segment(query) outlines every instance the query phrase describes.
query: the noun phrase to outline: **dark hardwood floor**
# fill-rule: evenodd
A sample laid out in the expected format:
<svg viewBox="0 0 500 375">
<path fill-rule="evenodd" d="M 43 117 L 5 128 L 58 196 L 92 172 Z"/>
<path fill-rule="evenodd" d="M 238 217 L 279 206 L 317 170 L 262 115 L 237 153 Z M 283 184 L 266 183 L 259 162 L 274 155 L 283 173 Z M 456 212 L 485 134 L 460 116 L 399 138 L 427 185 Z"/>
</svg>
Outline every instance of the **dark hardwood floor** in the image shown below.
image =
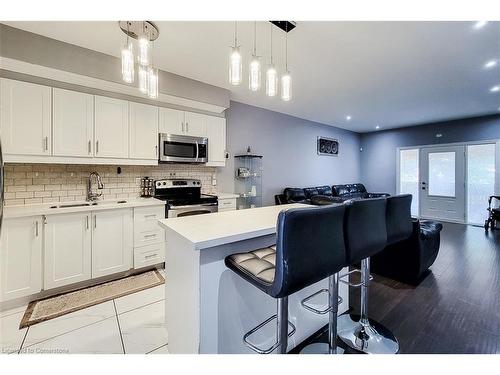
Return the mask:
<svg viewBox="0 0 500 375">
<path fill-rule="evenodd" d="M 369 296 L 369 316 L 383 324 L 393 332 L 400 342 L 400 353 L 458 353 L 500 353 L 500 230 L 485 232 L 483 228 L 454 224 L 444 224 L 439 255 L 429 273 L 418 286 L 412 286 L 374 275 Z M 353 312 L 359 313 L 359 289 L 350 287 L 350 304 Z"/>
</svg>

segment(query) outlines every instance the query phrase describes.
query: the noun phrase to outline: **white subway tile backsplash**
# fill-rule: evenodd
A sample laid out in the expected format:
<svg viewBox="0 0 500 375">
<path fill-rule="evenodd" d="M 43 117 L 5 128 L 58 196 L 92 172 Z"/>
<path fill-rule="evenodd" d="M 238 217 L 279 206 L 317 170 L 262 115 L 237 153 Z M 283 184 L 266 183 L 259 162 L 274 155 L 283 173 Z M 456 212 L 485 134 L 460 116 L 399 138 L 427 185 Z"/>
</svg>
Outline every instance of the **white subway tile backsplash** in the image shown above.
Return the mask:
<svg viewBox="0 0 500 375">
<path fill-rule="evenodd" d="M 116 166 L 80 165 L 20 164 L 5 164 L 5 184 L 6 188 L 5 199 L 5 205 L 16 205 L 85 200 L 89 172 L 95 171 L 99 173 L 104 183 L 101 199 L 117 199 L 138 197 L 140 193 L 140 178 L 147 176 L 154 179 L 169 178 L 196 178 L 202 181 L 202 191 L 209 194 L 215 192 L 216 188 L 211 183 L 212 175 L 216 173 L 216 168 L 196 165 L 183 165 L 135 166 L 122 166 L 122 173 L 118 175 Z"/>
</svg>

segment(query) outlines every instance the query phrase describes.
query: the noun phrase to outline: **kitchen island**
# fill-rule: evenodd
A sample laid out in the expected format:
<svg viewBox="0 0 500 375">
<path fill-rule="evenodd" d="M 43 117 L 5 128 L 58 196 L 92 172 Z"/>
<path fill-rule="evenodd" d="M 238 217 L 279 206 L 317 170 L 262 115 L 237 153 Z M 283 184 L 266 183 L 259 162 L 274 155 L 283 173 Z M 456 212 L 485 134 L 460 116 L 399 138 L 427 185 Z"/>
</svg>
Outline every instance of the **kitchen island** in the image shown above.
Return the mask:
<svg viewBox="0 0 500 375">
<path fill-rule="evenodd" d="M 272 315 L 276 314 L 276 300 L 270 297 L 229 270 L 224 263 L 224 258 L 231 254 L 254 250 L 275 244 L 277 218 L 280 211 L 285 209 L 308 206 L 301 204 L 274 206 L 165 219 L 158 220 L 165 229 L 167 241 L 165 264 L 166 275 L 165 316 L 168 333 L 169 353 L 255 353 L 243 344 L 243 335 L 251 329 Z M 301 300 L 319 290 L 328 287 L 328 280 L 325 279 L 294 294 L 289 297 L 289 319 L 296 327 L 296 333 L 289 339 L 288 350 L 290 350 L 328 323 L 328 314 L 317 315 L 304 309 L 300 304 Z M 270 347 L 276 340 L 275 325 L 271 323 L 252 336 L 252 342 L 261 347 Z M 348 309 L 348 290 L 346 285 L 340 283 L 339 294 L 343 300 L 339 308 L 339 315 Z M 327 295 L 323 293 L 311 301 L 321 308 L 327 304 Z"/>
</svg>

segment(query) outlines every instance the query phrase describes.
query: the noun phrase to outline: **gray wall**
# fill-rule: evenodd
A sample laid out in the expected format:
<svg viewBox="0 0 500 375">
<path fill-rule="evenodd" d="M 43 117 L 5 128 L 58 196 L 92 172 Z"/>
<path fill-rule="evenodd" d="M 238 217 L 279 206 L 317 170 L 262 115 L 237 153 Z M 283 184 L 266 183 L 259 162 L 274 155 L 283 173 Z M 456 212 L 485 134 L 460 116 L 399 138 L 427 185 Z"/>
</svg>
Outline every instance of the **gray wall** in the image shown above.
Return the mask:
<svg viewBox="0 0 500 375">
<path fill-rule="evenodd" d="M 274 195 L 280 193 L 284 187 L 303 187 L 321 185 L 331 185 L 337 183 L 359 182 L 360 177 L 359 164 L 360 160 L 359 143 L 359 134 L 337 128 L 232 101 L 230 109 L 226 111 L 227 123 L 227 140 L 230 156 L 226 168 L 219 168 L 218 175 L 218 184 L 221 191 L 233 192 L 234 186 L 234 154 L 245 152 L 247 146 L 251 146 L 253 152 L 263 155 L 263 205 L 274 205 Z M 317 155 L 316 148 L 316 136 L 324 136 L 340 139 L 339 157 L 321 156 Z"/>
<path fill-rule="evenodd" d="M 14 59 L 52 68 L 114 82 L 125 84 L 121 78 L 121 63 L 119 58 L 39 35 L 5 25 L 0 23 L 0 56 Z M 229 104 L 229 90 L 163 71 L 159 71 L 159 92 L 166 94 L 194 100 L 227 108 Z"/>
<path fill-rule="evenodd" d="M 362 181 L 369 191 L 396 193 L 396 151 L 398 147 L 414 146 L 449 143 L 500 139 L 500 115 L 488 116 L 429 124 L 384 131 L 361 134 L 361 171 Z M 435 134 L 443 134 L 438 139 Z"/>
</svg>

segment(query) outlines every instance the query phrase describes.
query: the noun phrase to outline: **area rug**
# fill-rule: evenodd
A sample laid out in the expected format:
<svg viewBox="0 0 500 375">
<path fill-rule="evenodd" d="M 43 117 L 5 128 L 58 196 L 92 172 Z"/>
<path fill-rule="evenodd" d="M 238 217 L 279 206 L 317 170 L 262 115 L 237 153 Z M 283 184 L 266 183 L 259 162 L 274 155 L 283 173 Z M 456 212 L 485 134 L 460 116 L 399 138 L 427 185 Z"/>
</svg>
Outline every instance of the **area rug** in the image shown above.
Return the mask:
<svg viewBox="0 0 500 375">
<path fill-rule="evenodd" d="M 28 306 L 26 311 L 20 324 L 20 329 L 73 312 L 127 295 L 156 286 L 163 284 L 165 280 L 158 270 L 153 270 L 90 287 L 31 302 Z"/>
</svg>

